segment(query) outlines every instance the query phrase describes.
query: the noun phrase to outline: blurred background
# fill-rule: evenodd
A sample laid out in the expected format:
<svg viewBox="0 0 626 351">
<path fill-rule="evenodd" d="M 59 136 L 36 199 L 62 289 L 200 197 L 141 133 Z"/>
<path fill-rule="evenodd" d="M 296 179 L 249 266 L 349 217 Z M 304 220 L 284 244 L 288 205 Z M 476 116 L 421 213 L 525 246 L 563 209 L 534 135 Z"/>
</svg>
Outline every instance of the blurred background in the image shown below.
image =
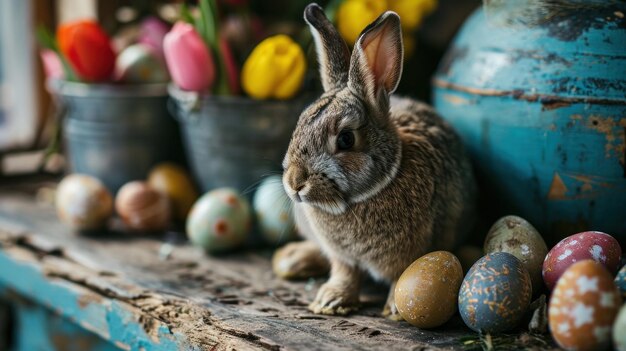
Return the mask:
<svg viewBox="0 0 626 351">
<path fill-rule="evenodd" d="M 96 0 L 25 0 L 21 1 L 3 1 L 0 5 L 0 176 L 9 176 L 44 171 L 53 173 L 61 171 L 66 164 L 60 155 L 44 160 L 45 151 L 55 133 L 54 122 L 56 109 L 45 86 L 45 76 L 40 54 L 42 46 L 37 40 L 37 28 L 46 28 L 53 34 L 59 24 L 88 18 L 95 19 L 112 39 L 117 50 L 121 50 L 131 42 L 142 22 L 149 17 L 157 17 L 170 25 L 180 18 L 181 1 L 131 0 L 100 1 Z M 432 11 L 428 11 L 405 36 L 408 55 L 399 93 L 429 101 L 430 96 L 430 79 L 446 48 L 463 21 L 479 4 L 479 0 L 441 0 Z M 305 0 L 239 1 L 218 1 L 222 29 L 226 32 L 236 55 L 236 63 L 240 68 L 253 47 L 267 37 L 278 33 L 289 34 L 297 40 L 308 34 L 302 19 L 303 8 L 310 2 Z M 324 6 L 330 6 L 335 10 L 341 5 L 341 1 L 323 1 L 317 1 Z M 309 66 L 309 75 L 315 76 L 316 65 L 313 61 Z M 245 28 L 248 19 L 255 26 L 255 30 Z M 307 46 L 309 57 L 313 60 L 312 47 Z M 315 85 L 315 77 L 310 77 L 307 81 Z M 196 1 L 188 1 L 190 8 L 196 5 Z M 369 17 L 356 13 L 353 18 Z"/>
</svg>

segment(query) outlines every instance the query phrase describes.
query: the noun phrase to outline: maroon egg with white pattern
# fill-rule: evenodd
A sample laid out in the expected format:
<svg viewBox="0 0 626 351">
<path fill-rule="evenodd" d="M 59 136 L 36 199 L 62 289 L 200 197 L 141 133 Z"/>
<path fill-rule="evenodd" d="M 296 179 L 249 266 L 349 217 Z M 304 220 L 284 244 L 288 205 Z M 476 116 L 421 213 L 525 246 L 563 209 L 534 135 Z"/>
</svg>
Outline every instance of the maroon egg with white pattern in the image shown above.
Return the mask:
<svg viewBox="0 0 626 351">
<path fill-rule="evenodd" d="M 609 271 L 613 274 L 617 272 L 619 265 L 622 252 L 619 244 L 615 238 L 608 234 L 596 231 L 589 231 L 572 235 L 562 240 L 550 250 L 544 261 L 542 271 L 543 278 L 546 285 L 549 289 L 553 289 L 557 281 L 563 273 L 574 263 L 587 259 L 591 259 L 603 265 Z"/>
</svg>

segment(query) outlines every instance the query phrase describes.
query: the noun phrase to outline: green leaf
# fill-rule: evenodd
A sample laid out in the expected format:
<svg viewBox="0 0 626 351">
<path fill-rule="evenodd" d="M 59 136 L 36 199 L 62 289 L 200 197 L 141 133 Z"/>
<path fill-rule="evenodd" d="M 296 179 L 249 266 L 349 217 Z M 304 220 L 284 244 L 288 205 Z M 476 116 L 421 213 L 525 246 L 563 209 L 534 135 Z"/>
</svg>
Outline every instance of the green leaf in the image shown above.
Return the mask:
<svg viewBox="0 0 626 351">
<path fill-rule="evenodd" d="M 65 57 L 61 52 L 58 46 L 57 40 L 52 32 L 48 30 L 45 26 L 39 26 L 36 31 L 36 35 L 39 42 L 42 47 L 46 49 L 50 50 L 56 53 L 62 63 L 65 79 L 69 81 L 78 81 L 77 75 L 76 75 L 71 66 Z"/>
<path fill-rule="evenodd" d="M 215 48 L 217 47 L 216 34 L 216 27 L 217 27 L 215 14 L 211 5 L 213 1 L 207 0 L 200 0 L 199 2 L 202 22 L 203 22 L 203 35 L 207 41 L 209 45 Z"/>
<path fill-rule="evenodd" d="M 180 19 L 185 22 L 189 23 L 193 25 L 195 24 L 195 21 L 189 9 L 186 4 L 187 3 L 182 3 L 180 7 Z"/>
</svg>

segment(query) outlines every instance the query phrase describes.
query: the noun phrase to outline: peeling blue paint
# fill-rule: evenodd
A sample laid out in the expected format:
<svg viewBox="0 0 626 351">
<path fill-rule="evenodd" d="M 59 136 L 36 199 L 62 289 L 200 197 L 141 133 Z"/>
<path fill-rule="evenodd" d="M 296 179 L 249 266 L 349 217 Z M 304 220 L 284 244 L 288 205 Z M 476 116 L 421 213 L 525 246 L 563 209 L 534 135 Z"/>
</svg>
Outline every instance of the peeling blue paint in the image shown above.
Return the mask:
<svg viewBox="0 0 626 351">
<path fill-rule="evenodd" d="M 94 346 L 94 350 L 108 351 L 114 349 L 124 349 L 148 351 L 171 350 L 197 350 L 184 335 L 172 332 L 165 324 L 158 327 L 157 335 L 153 338 L 146 333 L 131 307 L 122 302 L 104 297 L 97 301 L 85 302 L 83 297 L 85 293 L 93 293 L 83 288 L 63 280 L 44 276 L 37 266 L 31 263 L 17 261 L 0 249 L 0 287 L 4 286 L 36 304 L 33 310 L 21 310 L 20 318 L 25 324 L 18 328 L 20 334 L 19 341 L 29 337 L 33 340 L 26 340 L 26 347 L 19 347 L 14 351 L 31 350 L 53 350 L 46 347 L 46 332 L 50 330 L 87 333 L 96 335 L 106 341 L 106 347 L 100 348 Z M 60 315 L 67 325 L 59 322 L 53 329 L 50 325 L 48 310 Z"/>
<path fill-rule="evenodd" d="M 585 15 L 592 25 L 577 28 L 576 36 L 554 35 L 555 25 L 521 28 L 497 27 L 487 22 L 482 10 L 478 10 L 465 24 L 439 68 L 434 80 L 434 105 L 462 136 L 475 162 L 493 218 L 506 214 L 516 214 L 526 218 L 542 232 L 550 242 L 584 229 L 602 230 L 615 236 L 626 245 L 626 84 L 626 20 L 614 9 L 604 9 L 576 14 L 577 22 Z M 569 20 L 563 20 L 561 31 L 575 30 L 568 27 Z"/>
</svg>

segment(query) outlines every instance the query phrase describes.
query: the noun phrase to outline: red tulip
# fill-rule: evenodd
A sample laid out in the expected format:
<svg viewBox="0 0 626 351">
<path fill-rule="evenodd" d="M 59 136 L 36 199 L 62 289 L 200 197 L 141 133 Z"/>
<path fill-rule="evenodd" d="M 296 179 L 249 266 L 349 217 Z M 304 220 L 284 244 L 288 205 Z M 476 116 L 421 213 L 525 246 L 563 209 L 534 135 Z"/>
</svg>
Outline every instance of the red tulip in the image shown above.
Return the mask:
<svg viewBox="0 0 626 351">
<path fill-rule="evenodd" d="M 164 52 L 168 68 L 173 81 L 181 88 L 185 90 L 196 91 L 202 91 L 208 89 L 213 83 L 215 76 L 215 66 L 211 52 L 201 37 L 191 24 L 183 22 L 177 22 L 169 33 L 164 37 Z"/>
<path fill-rule="evenodd" d="M 240 93 L 239 72 L 236 61 L 230 48 L 228 41 L 222 36 L 219 41 L 219 45 L 220 51 L 224 65 L 225 71 L 226 76 L 230 94 L 237 95 Z"/>
<path fill-rule="evenodd" d="M 57 31 L 57 39 L 60 50 L 74 70 L 79 78 L 88 81 L 102 81 L 110 78 L 115 65 L 115 54 L 111 45 L 110 39 L 101 27 L 95 21 L 89 20 L 82 20 L 60 25 Z"/>
</svg>

